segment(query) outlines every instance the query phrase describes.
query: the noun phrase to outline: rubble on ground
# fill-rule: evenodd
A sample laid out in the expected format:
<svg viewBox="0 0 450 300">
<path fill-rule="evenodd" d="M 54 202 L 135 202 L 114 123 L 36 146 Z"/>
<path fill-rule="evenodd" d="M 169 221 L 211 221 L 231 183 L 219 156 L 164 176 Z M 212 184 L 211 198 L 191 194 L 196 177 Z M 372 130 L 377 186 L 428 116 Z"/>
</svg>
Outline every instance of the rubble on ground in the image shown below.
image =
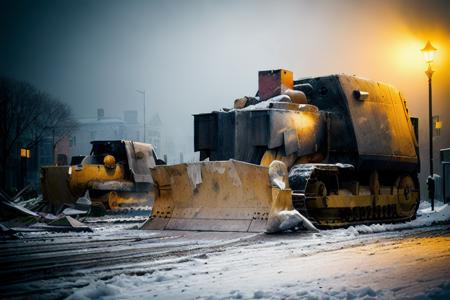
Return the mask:
<svg viewBox="0 0 450 300">
<path fill-rule="evenodd" d="M 16 238 L 20 237 L 19 232 L 26 232 L 45 231 L 54 232 L 66 232 L 71 231 L 78 232 L 82 231 L 87 232 L 92 232 L 91 228 L 77 219 L 88 216 L 90 211 L 90 200 L 82 197 L 75 205 L 64 205 L 56 215 L 48 212 L 46 209 L 46 205 L 41 195 L 30 199 L 24 199 L 23 195 L 31 188 L 27 186 L 16 194 L 14 197 L 11 197 L 4 192 L 0 191 L 0 234 L 2 238 Z"/>
</svg>

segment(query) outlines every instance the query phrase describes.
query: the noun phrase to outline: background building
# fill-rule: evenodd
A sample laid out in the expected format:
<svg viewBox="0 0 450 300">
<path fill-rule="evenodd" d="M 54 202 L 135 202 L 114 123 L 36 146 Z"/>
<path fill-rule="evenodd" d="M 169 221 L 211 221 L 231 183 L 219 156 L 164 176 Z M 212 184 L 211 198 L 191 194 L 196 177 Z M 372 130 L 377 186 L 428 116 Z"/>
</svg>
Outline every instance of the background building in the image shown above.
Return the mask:
<svg viewBox="0 0 450 300">
<path fill-rule="evenodd" d="M 96 117 L 78 119 L 79 125 L 78 129 L 72 134 L 69 140 L 69 156 L 80 155 L 88 155 L 91 149 L 90 141 L 97 140 L 130 140 L 144 142 L 144 128 L 142 123 L 138 121 L 138 111 L 134 110 L 128 110 L 123 112 L 123 118 L 115 117 L 106 117 L 104 110 L 99 108 Z M 145 142 L 153 144 L 157 150 L 157 154 L 160 148 L 161 140 L 161 134 L 160 132 L 162 123 L 158 114 L 154 114 L 146 125 L 146 135 Z"/>
</svg>

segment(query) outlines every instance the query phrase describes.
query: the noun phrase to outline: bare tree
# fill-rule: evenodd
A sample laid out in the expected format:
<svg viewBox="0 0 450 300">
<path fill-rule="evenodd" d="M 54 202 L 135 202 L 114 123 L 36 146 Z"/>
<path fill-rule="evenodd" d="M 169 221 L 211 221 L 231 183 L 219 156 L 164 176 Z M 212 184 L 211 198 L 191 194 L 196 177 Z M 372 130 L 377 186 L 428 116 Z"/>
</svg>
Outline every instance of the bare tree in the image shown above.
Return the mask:
<svg viewBox="0 0 450 300">
<path fill-rule="evenodd" d="M 53 163 L 55 159 L 55 150 L 56 146 L 63 138 L 68 136 L 78 127 L 78 123 L 72 118 L 71 110 L 68 105 L 54 99 L 47 95 L 42 101 L 44 106 L 48 109 L 38 117 L 34 126 L 32 126 L 30 131 L 31 135 L 25 147 L 30 148 L 37 146 L 43 137 L 52 137 Z"/>
<path fill-rule="evenodd" d="M 6 78 L 0 78 L 0 183 L 1 187 L 5 188 L 5 181 L 8 170 L 8 163 L 17 147 L 19 145 L 29 148 L 36 146 L 41 142 L 44 137 L 52 137 L 53 141 L 53 149 L 60 140 L 71 133 L 77 126 L 77 122 L 74 120 L 69 106 L 52 97 L 48 94 L 40 91 L 28 83 Z"/>
</svg>

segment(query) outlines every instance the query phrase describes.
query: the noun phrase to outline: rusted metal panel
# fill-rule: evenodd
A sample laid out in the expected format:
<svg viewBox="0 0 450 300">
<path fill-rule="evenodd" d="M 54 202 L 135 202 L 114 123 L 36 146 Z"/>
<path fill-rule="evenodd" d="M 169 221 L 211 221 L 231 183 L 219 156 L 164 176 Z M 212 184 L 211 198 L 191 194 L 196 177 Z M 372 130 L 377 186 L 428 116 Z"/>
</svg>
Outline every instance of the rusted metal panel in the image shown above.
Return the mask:
<svg viewBox="0 0 450 300">
<path fill-rule="evenodd" d="M 202 150 L 209 155 L 210 160 L 221 160 L 234 159 L 252 163 L 259 164 L 266 149 L 273 149 L 280 148 L 280 150 L 290 154 L 296 152 L 298 156 L 314 153 L 323 148 L 326 132 L 325 117 L 319 111 L 298 111 L 278 109 L 261 109 L 259 110 L 241 110 L 229 112 L 219 112 L 211 113 L 211 118 L 203 114 L 194 116 L 197 120 L 206 119 L 214 120 L 214 124 L 210 123 L 200 126 L 201 121 L 196 122 L 197 126 L 195 133 L 197 141 L 204 140 L 212 141 L 214 139 L 214 143 L 203 143 Z M 285 136 L 287 132 L 291 132 L 287 139 L 285 144 Z M 218 128 L 212 132 L 211 127 Z"/>
<path fill-rule="evenodd" d="M 297 132 L 295 128 L 291 128 L 289 129 L 288 129 L 283 132 L 284 138 L 284 146 L 286 155 L 290 155 L 297 152 L 299 148 L 299 141 L 298 137 Z"/>
<path fill-rule="evenodd" d="M 377 161 L 389 161 L 393 162 L 397 161 L 417 164 L 417 157 L 412 134 L 412 126 L 403 101 L 398 91 L 390 85 L 362 79 L 352 76 L 345 76 L 338 76 L 347 102 L 349 113 L 349 117 L 352 122 L 357 144 L 357 148 L 361 161 L 360 163 L 365 164 Z M 354 90 L 365 91 L 369 95 L 363 100 L 359 100 L 354 97 Z"/>
<path fill-rule="evenodd" d="M 269 115 L 268 111 L 255 111 L 250 113 L 251 120 L 251 124 L 252 128 L 251 128 L 253 140 L 252 141 L 253 146 L 265 146 L 268 144 L 269 136 L 268 123 L 269 125 Z"/>
<path fill-rule="evenodd" d="M 154 151 L 152 145 L 148 144 L 130 141 L 124 141 L 126 149 L 128 164 L 131 172 L 133 176 L 135 182 L 140 183 L 154 183 L 149 170 L 155 166 L 156 164 L 154 157 Z"/>
<path fill-rule="evenodd" d="M 259 74 L 259 96 L 261 101 L 263 101 L 283 93 L 287 90 L 293 89 L 293 73 L 290 71 L 282 69 L 278 70 L 260 71 Z"/>
<path fill-rule="evenodd" d="M 207 150 L 211 150 L 216 148 L 217 142 L 217 118 L 218 114 L 209 113 L 207 114 L 201 114 L 195 115 L 194 120 L 194 151 Z"/>
<path fill-rule="evenodd" d="M 270 149 L 281 147 L 283 147 L 286 152 L 290 152 L 290 149 L 286 149 L 284 134 L 287 130 L 295 130 L 298 140 L 297 154 L 299 157 L 305 155 L 317 152 L 317 151 L 325 140 L 325 129 L 326 125 L 323 117 L 320 112 L 275 110 L 271 110 L 270 113 L 270 129 L 268 147 Z"/>
<path fill-rule="evenodd" d="M 342 94 L 342 90 L 337 75 L 331 75 L 327 76 L 302 79 L 294 82 L 296 86 L 308 86 L 308 103 L 315 106 L 326 115 L 327 123 L 327 146 L 328 154 L 326 162 L 334 163 L 343 162 L 356 165 L 358 158 L 355 138 L 353 131 L 353 126 L 349 118 L 346 101 Z"/>
</svg>

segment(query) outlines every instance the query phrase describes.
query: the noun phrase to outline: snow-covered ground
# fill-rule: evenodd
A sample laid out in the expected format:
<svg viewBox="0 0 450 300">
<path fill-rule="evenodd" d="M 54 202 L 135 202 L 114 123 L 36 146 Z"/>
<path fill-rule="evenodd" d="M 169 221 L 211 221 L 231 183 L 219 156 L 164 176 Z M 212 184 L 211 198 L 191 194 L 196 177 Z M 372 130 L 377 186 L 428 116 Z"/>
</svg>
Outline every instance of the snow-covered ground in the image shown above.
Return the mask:
<svg viewBox="0 0 450 300">
<path fill-rule="evenodd" d="M 146 231 L 137 230 L 138 218 L 116 222 L 98 222 L 91 220 L 90 225 L 94 227 L 94 233 L 69 233 L 61 234 L 39 233 L 26 234 L 23 240 L 3 243 L 0 249 L 2 269 L 0 274 L 4 279 L 0 291 L 4 296 L 86 299 L 100 298 L 105 299 L 238 299 L 242 298 L 263 299 L 388 299 L 396 298 L 450 299 L 450 206 L 438 205 L 433 213 L 425 202 L 421 207 L 417 219 L 408 223 L 360 226 L 343 229 L 322 231 L 318 233 L 302 232 L 272 235 L 265 234 Z"/>
</svg>

